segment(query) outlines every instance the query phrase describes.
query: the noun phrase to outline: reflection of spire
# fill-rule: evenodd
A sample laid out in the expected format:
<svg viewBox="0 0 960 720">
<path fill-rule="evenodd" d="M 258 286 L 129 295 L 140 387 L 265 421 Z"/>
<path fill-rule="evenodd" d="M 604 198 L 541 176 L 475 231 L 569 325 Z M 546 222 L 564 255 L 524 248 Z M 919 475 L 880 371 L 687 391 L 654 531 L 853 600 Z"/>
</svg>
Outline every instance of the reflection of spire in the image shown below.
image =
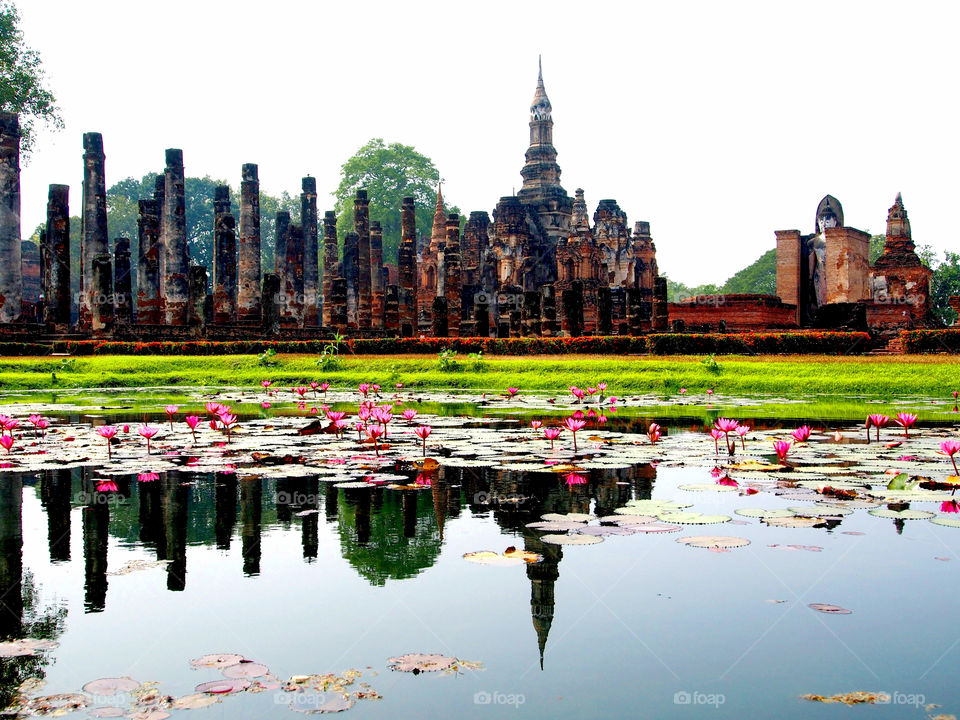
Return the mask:
<svg viewBox="0 0 960 720">
<path fill-rule="evenodd" d="M 41 496 L 42 504 L 47 513 L 48 527 L 48 539 L 49 553 L 51 562 L 61 562 L 70 560 L 70 536 L 71 526 L 70 517 L 71 505 L 70 501 L 72 478 L 72 471 L 63 469 L 43 472 L 41 482 Z"/>
<path fill-rule="evenodd" d="M 449 500 L 449 487 L 444 479 L 435 478 L 431 486 L 434 513 L 439 533 L 439 537 L 442 544 L 444 536 L 444 528 L 447 511 L 447 504 Z"/>
<path fill-rule="evenodd" d="M 262 505 L 262 480 L 258 477 L 245 477 L 240 480 L 241 534 L 243 562 L 243 572 L 247 575 L 258 575 L 260 571 L 261 547 L 260 543 L 261 535 Z"/>
<path fill-rule="evenodd" d="M 563 558 L 561 546 L 545 544 L 534 534 L 525 535 L 525 550 L 538 553 L 545 559 L 541 562 L 526 565 L 526 572 L 531 584 L 531 613 L 533 625 L 537 636 L 540 665 L 542 671 L 546 644 L 554 616 L 555 606 L 554 585 L 559 576 L 558 562 Z"/>
<path fill-rule="evenodd" d="M 303 558 L 309 562 L 317 558 L 319 540 L 318 535 L 319 513 L 315 512 L 302 517 L 302 536 Z M 319 478 L 305 479 L 302 487 L 306 501 L 302 504 L 303 510 L 319 510 Z"/>
<path fill-rule="evenodd" d="M 218 549 L 229 550 L 232 537 L 233 527 L 236 522 L 237 482 L 235 473 L 215 473 L 214 480 L 215 528 L 216 545 Z"/>
<path fill-rule="evenodd" d="M 171 561 L 167 567 L 167 589 L 173 591 L 183 591 L 185 587 L 186 565 L 186 528 L 188 512 L 188 497 L 189 487 L 181 482 L 181 472 L 177 470 L 169 470 L 161 481 L 163 518 L 166 540 L 166 559 Z"/>
<path fill-rule="evenodd" d="M 102 612 L 105 607 L 105 600 L 108 586 L 107 575 L 107 555 L 110 512 L 106 497 L 95 492 L 92 481 L 88 480 L 83 484 L 86 492 L 93 502 L 82 509 L 83 538 L 85 569 L 85 612 Z"/>
</svg>

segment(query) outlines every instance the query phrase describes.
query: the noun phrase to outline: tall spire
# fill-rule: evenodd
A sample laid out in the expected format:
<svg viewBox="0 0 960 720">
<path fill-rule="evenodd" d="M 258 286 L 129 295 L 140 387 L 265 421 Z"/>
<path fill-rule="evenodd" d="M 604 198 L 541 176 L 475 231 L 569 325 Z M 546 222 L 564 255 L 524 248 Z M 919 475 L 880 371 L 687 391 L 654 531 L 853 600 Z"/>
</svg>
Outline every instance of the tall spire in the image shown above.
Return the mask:
<svg viewBox="0 0 960 720">
<path fill-rule="evenodd" d="M 530 107 L 531 117 L 531 122 L 538 121 L 551 120 L 552 107 L 546 93 L 543 80 L 542 69 L 542 58 L 538 55 L 538 81 L 533 100 Z"/>
<path fill-rule="evenodd" d="M 446 217 L 442 192 L 442 182 L 438 187 L 437 197 L 431 235 L 431 249 L 435 252 L 439 244 L 444 243 L 446 238 Z"/>
<path fill-rule="evenodd" d="M 548 197 L 562 197 L 567 213 L 571 202 L 560 185 L 560 168 L 556 161 L 557 153 L 553 145 L 552 134 L 553 125 L 551 105 L 545 90 L 542 72 L 542 63 L 538 62 L 538 79 L 534 97 L 530 109 L 530 145 L 525 155 L 525 164 L 521 171 L 523 186 L 519 193 L 521 202 L 538 205 L 546 204 Z"/>
</svg>

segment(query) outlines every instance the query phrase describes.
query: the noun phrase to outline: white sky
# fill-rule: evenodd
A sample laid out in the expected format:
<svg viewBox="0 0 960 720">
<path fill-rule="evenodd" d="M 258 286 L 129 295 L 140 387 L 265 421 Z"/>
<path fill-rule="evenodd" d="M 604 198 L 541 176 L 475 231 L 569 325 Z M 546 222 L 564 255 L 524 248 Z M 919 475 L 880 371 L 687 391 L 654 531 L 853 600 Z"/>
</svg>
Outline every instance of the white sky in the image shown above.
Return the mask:
<svg viewBox="0 0 960 720">
<path fill-rule="evenodd" d="M 651 221 L 661 272 L 689 284 L 722 281 L 773 246 L 775 229 L 812 231 L 817 203 L 828 192 L 842 200 L 847 225 L 880 233 L 897 191 L 902 191 L 917 243 L 957 251 L 958 145 L 958 4 L 942 2 L 627 2 L 354 2 L 165 0 L 18 0 L 27 43 L 41 53 L 50 87 L 58 98 L 67 130 L 42 136 L 21 181 L 24 236 L 44 219 L 48 183 L 71 184 L 71 214 L 80 213 L 83 131 L 103 132 L 109 183 L 163 168 L 165 147 L 183 148 L 187 174 L 223 178 L 238 187 L 242 162 L 258 162 L 263 190 L 298 194 L 303 174 L 317 176 L 321 210 L 331 209 L 341 164 L 372 136 L 409 144 L 433 159 L 445 180 L 444 195 L 463 210 L 492 210 L 498 198 L 520 187 L 538 53 L 543 53 L 545 85 L 553 106 L 554 138 L 566 191 L 584 187 L 591 214 L 601 198 L 614 197 L 630 218 Z"/>
</svg>

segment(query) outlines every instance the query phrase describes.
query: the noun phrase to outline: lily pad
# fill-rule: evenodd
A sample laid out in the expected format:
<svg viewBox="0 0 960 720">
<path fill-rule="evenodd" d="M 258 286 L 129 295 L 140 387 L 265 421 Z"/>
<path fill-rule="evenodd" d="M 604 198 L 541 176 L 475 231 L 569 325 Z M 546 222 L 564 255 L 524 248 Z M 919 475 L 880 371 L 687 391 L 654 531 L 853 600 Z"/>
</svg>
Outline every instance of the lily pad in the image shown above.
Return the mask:
<svg viewBox="0 0 960 720">
<path fill-rule="evenodd" d="M 664 522 L 673 524 L 690 525 L 718 524 L 728 522 L 732 519 L 728 516 L 724 515 L 710 515 L 694 512 L 669 512 L 659 515 L 659 519 Z"/>
<path fill-rule="evenodd" d="M 851 610 L 836 605 L 819 603 L 810 603 L 809 607 L 819 612 L 830 614 L 852 614 Z"/>
<path fill-rule="evenodd" d="M 602 525 L 598 526 L 592 525 L 582 527 L 582 528 L 576 531 L 577 533 L 590 536 L 603 537 L 614 535 L 631 535 L 635 532 L 632 528 L 626 525 L 621 526 L 613 525 Z"/>
<path fill-rule="evenodd" d="M 628 526 L 632 530 L 637 533 L 645 533 L 654 534 L 678 532 L 684 529 L 682 525 L 659 522 L 652 522 L 643 524 Z"/>
<path fill-rule="evenodd" d="M 243 691 L 250 687 L 250 681 L 243 679 L 222 679 L 199 684 L 195 688 L 195 692 L 199 693 L 220 694 L 226 694 Z"/>
<path fill-rule="evenodd" d="M 83 692 L 96 696 L 112 696 L 124 693 L 129 693 L 139 687 L 140 683 L 128 677 L 119 677 L 115 678 L 104 678 L 88 682 L 82 688 Z"/>
<path fill-rule="evenodd" d="M 935 517 L 935 513 L 911 509 L 898 510 L 894 510 L 886 508 L 876 508 L 867 512 L 872 516 L 889 519 L 912 520 L 921 520 L 930 519 Z"/>
<path fill-rule="evenodd" d="M 943 526 L 956 528 L 960 528 L 960 518 L 951 516 L 946 516 L 942 515 L 932 518 L 930 521 L 931 523 Z"/>
<path fill-rule="evenodd" d="M 87 716 L 98 718 L 103 718 L 124 717 L 128 711 L 124 708 L 111 706 L 105 706 L 90 710 Z"/>
<path fill-rule="evenodd" d="M 747 546 L 751 541 L 745 538 L 728 536 L 687 536 L 678 538 L 675 542 L 693 547 L 712 549 L 727 549 Z"/>
<path fill-rule="evenodd" d="M 224 653 L 219 654 L 208 654 L 190 661 L 190 665 L 195 669 L 206 668 L 222 669 L 239 663 L 244 660 L 244 656 L 238 654 Z"/>
<path fill-rule="evenodd" d="M 220 701 L 216 696 L 202 693 L 196 693 L 173 699 L 171 707 L 178 710 L 183 709 L 198 709 L 212 705 Z"/>
<path fill-rule="evenodd" d="M 596 544 L 602 542 L 604 538 L 596 536 L 579 534 L 570 535 L 562 534 L 545 535 L 540 539 L 544 542 L 560 545 L 583 545 Z"/>
<path fill-rule="evenodd" d="M 735 513 L 744 517 L 761 518 L 793 517 L 794 513 L 789 510 L 781 509 L 744 508 L 735 510 Z"/>
<path fill-rule="evenodd" d="M 434 672 L 448 669 L 456 662 L 456 658 L 439 654 L 410 653 L 405 655 L 389 658 L 388 662 L 391 670 L 417 674 L 425 672 Z"/>
<path fill-rule="evenodd" d="M 223 669 L 222 673 L 224 677 L 232 679 L 261 677 L 269 673 L 269 669 L 263 664 L 247 661 L 242 662 Z"/>
<path fill-rule="evenodd" d="M 777 517 L 767 518 L 763 520 L 767 525 L 773 527 L 796 528 L 810 528 L 823 526 L 827 523 L 823 518 L 815 517 L 806 517 L 794 516 L 792 517 Z"/>
<path fill-rule="evenodd" d="M 592 515 L 584 513 L 569 513 L 565 514 L 551 513 L 541 515 L 541 519 L 547 521 L 562 521 L 583 522 L 587 522 L 593 518 Z"/>
</svg>

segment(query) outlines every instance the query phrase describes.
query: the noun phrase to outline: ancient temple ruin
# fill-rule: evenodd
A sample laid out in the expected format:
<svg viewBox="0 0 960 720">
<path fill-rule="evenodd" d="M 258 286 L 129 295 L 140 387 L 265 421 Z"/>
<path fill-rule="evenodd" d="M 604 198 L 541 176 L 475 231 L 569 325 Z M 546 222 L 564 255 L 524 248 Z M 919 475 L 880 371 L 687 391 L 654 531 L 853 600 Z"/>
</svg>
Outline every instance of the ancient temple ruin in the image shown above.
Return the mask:
<svg viewBox="0 0 960 720">
<path fill-rule="evenodd" d="M 561 171 L 553 141 L 553 116 L 540 69 L 530 111 L 529 136 L 519 192 L 501 196 L 491 212 L 472 211 L 465 222 L 447 210 L 439 188 L 431 228 L 416 228 L 414 198 L 404 198 L 401 209 L 401 237 L 396 259 L 384 257 L 382 222 L 372 217 L 366 189 L 355 193 L 353 230 L 338 238 L 335 212 L 319 216 L 315 178 L 303 177 L 299 219 L 281 211 L 275 218 L 274 266 L 263 267 L 258 165 L 241 165 L 239 207 L 232 207 L 229 186 L 215 188 L 212 267 L 191 265 L 186 225 L 183 151 L 166 149 L 165 166 L 150 197 L 140 198 L 136 257 L 131 257 L 130 238 L 110 238 L 107 217 L 104 138 L 94 131 L 83 135 L 82 231 L 79 238 L 70 235 L 68 186 L 50 184 L 46 224 L 39 245 L 21 242 L 18 117 L 0 112 L 0 335 L 8 337 L 114 337 L 120 339 L 209 339 L 363 337 L 506 337 L 628 335 L 658 332 L 839 328 L 889 330 L 937 325 L 930 311 L 930 272 L 916 255 L 906 211 L 899 195 L 888 214 L 885 252 L 871 269 L 868 234 L 845 224 L 841 202 L 828 194 L 818 206 L 813 234 L 792 230 L 776 231 L 777 295 L 722 295 L 667 303 L 667 279 L 660 276 L 649 222 L 630 222 L 615 199 L 600 199 L 592 216 L 582 188 L 571 197 L 560 183 Z M 71 296 L 70 243 L 80 243 L 79 295 Z"/>
</svg>

